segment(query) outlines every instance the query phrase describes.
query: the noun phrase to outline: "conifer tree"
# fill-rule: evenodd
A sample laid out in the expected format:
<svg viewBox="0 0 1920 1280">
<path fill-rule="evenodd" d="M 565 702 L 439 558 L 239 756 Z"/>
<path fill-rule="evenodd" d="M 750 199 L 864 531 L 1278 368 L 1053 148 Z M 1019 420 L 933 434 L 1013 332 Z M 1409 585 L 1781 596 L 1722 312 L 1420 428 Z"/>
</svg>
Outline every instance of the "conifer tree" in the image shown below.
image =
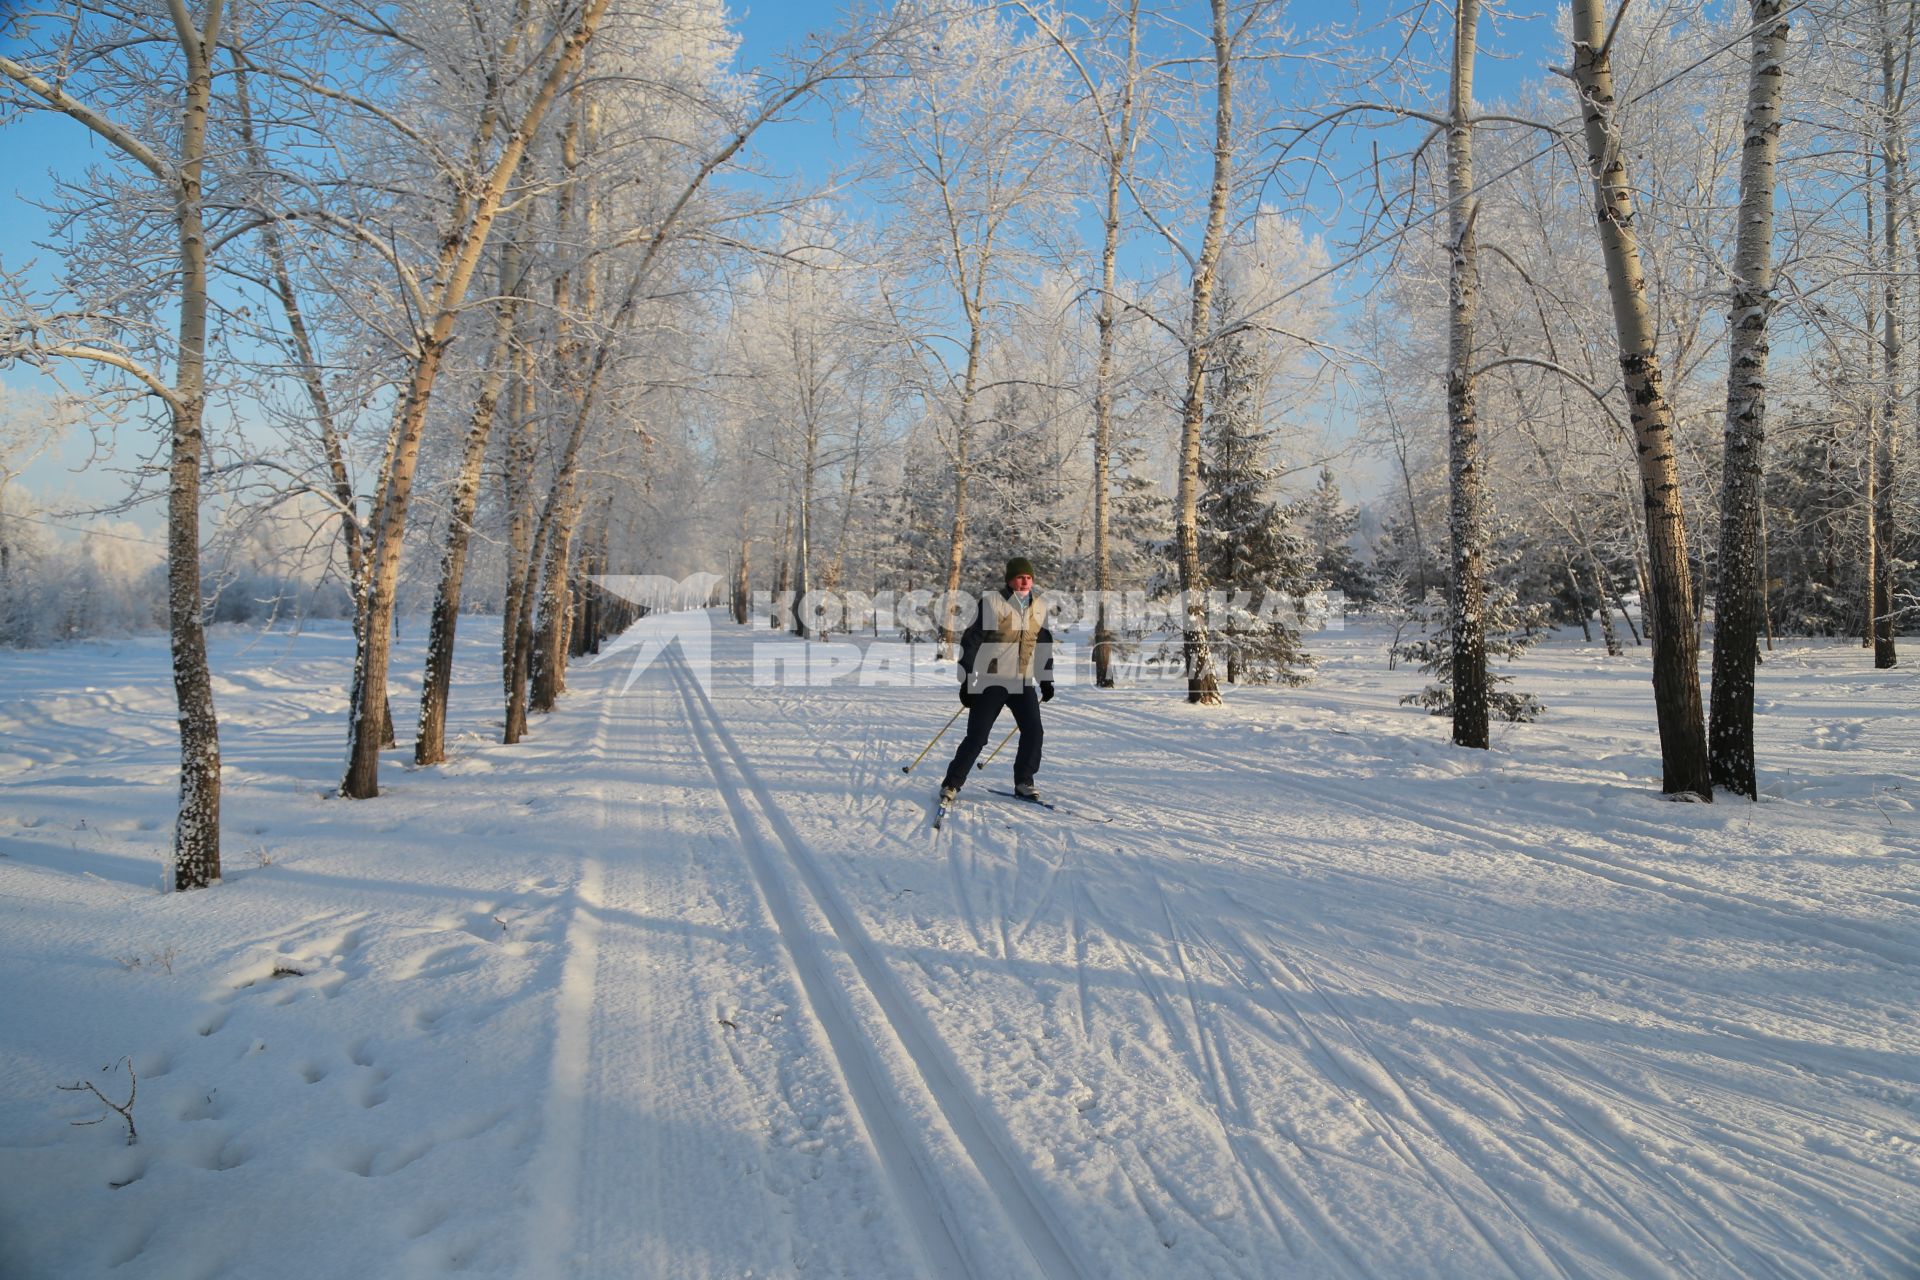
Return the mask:
<svg viewBox="0 0 1920 1280">
<path fill-rule="evenodd" d="M 1016 386 L 997 398 L 982 425 L 975 462 L 972 530 L 963 589 L 997 586 L 1006 557 L 1019 553 L 1033 559 L 1050 585 L 1062 586 L 1066 460 L 1044 414 L 1036 413 L 1028 392 Z"/>
<path fill-rule="evenodd" d="M 1351 541 L 1358 522 L 1357 508 L 1343 504 L 1339 483 L 1330 467 L 1322 467 L 1317 488 L 1300 503 L 1300 523 L 1313 560 L 1311 575 L 1316 585 L 1342 593 L 1349 601 L 1364 602 L 1373 598 L 1374 588 L 1371 576 L 1354 552 Z"/>
<path fill-rule="evenodd" d="M 1267 463 L 1272 434 L 1263 422 L 1264 379 L 1260 353 L 1244 329 L 1217 340 L 1199 468 L 1200 561 L 1211 589 L 1226 594 L 1227 610 L 1211 619 L 1212 644 L 1224 653 L 1228 682 L 1303 681 L 1310 660 L 1301 648 L 1296 625 L 1287 619 L 1280 597 L 1299 598 L 1312 574 L 1312 551 L 1294 523 L 1294 511 L 1273 497 L 1277 471 Z M 1216 315 L 1227 315 L 1232 302 L 1224 288 L 1216 296 Z"/>
</svg>

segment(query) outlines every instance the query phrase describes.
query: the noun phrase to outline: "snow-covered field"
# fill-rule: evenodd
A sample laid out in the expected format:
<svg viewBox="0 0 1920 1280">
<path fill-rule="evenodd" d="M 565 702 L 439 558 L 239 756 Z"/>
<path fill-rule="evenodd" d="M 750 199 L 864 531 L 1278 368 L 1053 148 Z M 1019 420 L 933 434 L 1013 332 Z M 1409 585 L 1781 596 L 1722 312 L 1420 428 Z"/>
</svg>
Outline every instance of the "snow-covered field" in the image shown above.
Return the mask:
<svg viewBox="0 0 1920 1280">
<path fill-rule="evenodd" d="M 1920 684 L 1911 668 L 1875 674 L 1857 645 L 1786 645 L 1761 670 L 1762 804 L 1661 800 L 1645 651 L 1615 661 L 1564 637 L 1512 669 L 1550 708 L 1541 724 L 1499 727 L 1491 754 L 1450 749 L 1445 724 L 1395 702 L 1419 677 L 1385 670 L 1377 632 L 1316 635 L 1322 671 L 1304 690 L 1234 690 L 1225 709 L 1188 709 L 1173 686 L 1065 693 L 1048 709 L 1046 787 L 1112 822 L 1038 811 L 972 786 L 944 832 L 925 821 L 950 736 L 909 779 L 899 770 L 955 708 L 951 688 L 753 688 L 753 644 L 790 644 L 717 623 L 710 693 L 678 662 L 653 664 L 623 696 L 624 659 L 575 669 L 570 698 L 518 748 L 496 746 L 495 624 L 466 622 L 448 767 L 412 772 L 392 753 L 378 801 L 336 800 L 349 639 L 340 628 L 215 638 L 226 765 L 226 883 L 206 893 L 160 895 L 176 751 L 162 638 L 0 657 L 0 1276 L 374 1279 L 464 1271 L 518 1277 L 1902 1276 L 1920 1274 Z M 87 1079 L 120 1102 L 136 1070 L 138 1145 L 92 1095 L 55 1090 Z M 407 737 L 411 688 L 394 699 Z"/>
</svg>

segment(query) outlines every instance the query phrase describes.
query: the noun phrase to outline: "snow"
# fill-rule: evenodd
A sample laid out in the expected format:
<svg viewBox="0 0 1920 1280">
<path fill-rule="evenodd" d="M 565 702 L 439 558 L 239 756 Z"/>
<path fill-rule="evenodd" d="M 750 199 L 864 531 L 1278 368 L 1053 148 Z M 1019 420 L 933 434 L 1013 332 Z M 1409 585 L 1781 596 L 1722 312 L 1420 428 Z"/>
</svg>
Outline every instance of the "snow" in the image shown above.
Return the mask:
<svg viewBox="0 0 1920 1280">
<path fill-rule="evenodd" d="M 951 736 L 908 778 L 899 772 L 953 710 L 949 677 L 921 653 L 932 686 L 753 688 L 754 646 L 799 643 L 742 631 L 715 614 L 711 689 L 678 662 L 654 662 L 625 694 L 626 658 L 575 668 L 569 698 L 518 747 L 497 746 L 497 623 L 463 623 L 446 767 L 414 772 L 389 752 L 378 800 L 336 800 L 351 638 L 342 627 L 212 634 L 225 763 L 225 883 L 204 893 L 160 894 L 178 758 L 163 637 L 0 655 L 0 1276 L 78 1277 L 701 1276 L 1889 1276 L 1920 1271 L 1920 916 L 1920 682 L 1846 643 L 1785 644 L 1759 669 L 1762 802 L 1679 805 L 1660 798 L 1647 650 L 1615 660 L 1562 635 L 1507 668 L 1549 708 L 1538 724 L 1497 726 L 1490 753 L 1449 747 L 1445 722 L 1396 704 L 1422 677 L 1384 668 L 1385 635 L 1363 628 L 1311 637 L 1322 667 L 1304 689 L 1231 689 L 1224 708 L 1188 708 L 1177 684 L 1106 692 L 1068 686 L 1048 708 L 1044 787 L 1106 825 L 988 795 L 983 774 L 936 835 L 926 817 Z M 128 1058 L 138 1075 L 137 1146 L 77 1081 L 124 1100 Z M 393 698 L 404 735 L 418 687 L 401 680 Z M 396 653 L 396 673 L 419 671 L 418 640 Z"/>
</svg>

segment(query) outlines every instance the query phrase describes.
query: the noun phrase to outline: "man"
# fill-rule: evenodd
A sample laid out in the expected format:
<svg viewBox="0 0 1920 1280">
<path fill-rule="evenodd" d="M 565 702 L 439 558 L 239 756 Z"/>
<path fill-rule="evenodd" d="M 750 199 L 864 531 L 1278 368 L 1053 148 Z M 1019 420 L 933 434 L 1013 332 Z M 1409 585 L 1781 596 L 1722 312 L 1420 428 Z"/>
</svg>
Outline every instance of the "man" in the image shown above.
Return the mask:
<svg viewBox="0 0 1920 1280">
<path fill-rule="evenodd" d="M 943 810 L 953 802 L 990 737 L 1001 707 L 1010 707 L 1018 727 L 1020 740 L 1014 763 L 1015 793 L 1025 799 L 1040 801 L 1033 779 L 1040 764 L 1043 736 L 1039 706 L 1054 697 L 1050 632 L 1043 624 L 1048 604 L 1034 591 L 1034 569 L 1029 559 L 1017 556 L 1006 561 L 1004 588 L 982 593 L 979 610 L 962 635 L 960 701 L 969 711 L 966 734 L 948 767 L 938 800 Z"/>
</svg>

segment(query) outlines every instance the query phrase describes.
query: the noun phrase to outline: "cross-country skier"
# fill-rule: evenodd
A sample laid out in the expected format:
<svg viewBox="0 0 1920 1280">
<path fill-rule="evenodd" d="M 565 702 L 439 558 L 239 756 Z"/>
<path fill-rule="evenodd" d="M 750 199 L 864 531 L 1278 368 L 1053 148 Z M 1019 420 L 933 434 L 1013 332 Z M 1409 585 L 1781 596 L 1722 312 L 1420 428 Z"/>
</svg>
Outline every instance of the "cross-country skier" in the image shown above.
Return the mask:
<svg viewBox="0 0 1920 1280">
<path fill-rule="evenodd" d="M 1024 799 L 1040 800 L 1033 780 L 1040 764 L 1043 736 L 1039 704 L 1053 698 L 1052 634 L 1044 625 L 1048 602 L 1034 590 L 1034 568 L 1029 559 L 1017 555 L 1006 562 L 1004 588 L 982 593 L 979 609 L 962 636 L 960 700 L 969 710 L 966 734 L 947 769 L 938 801 L 943 810 L 953 802 L 988 741 L 1001 707 L 1011 707 L 1021 739 L 1014 763 L 1015 793 Z"/>
</svg>

